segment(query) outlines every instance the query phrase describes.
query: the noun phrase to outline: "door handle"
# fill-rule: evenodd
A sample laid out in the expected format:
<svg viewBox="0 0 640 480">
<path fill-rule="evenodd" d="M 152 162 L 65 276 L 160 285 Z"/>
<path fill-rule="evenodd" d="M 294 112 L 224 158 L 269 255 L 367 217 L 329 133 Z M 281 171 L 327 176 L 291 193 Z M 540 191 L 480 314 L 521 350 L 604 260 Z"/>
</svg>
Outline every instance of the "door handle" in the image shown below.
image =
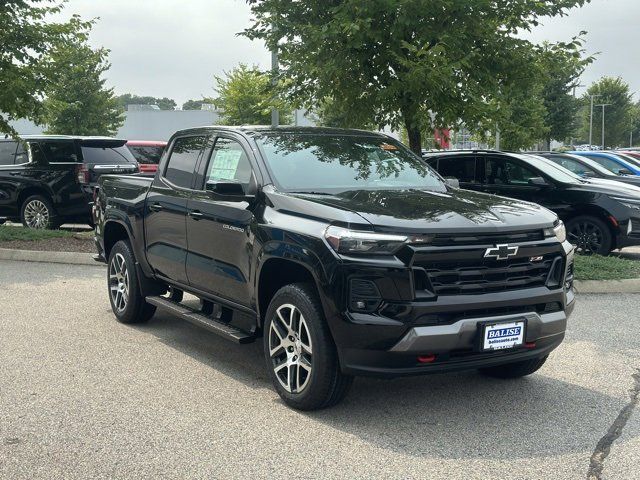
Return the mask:
<svg viewBox="0 0 640 480">
<path fill-rule="evenodd" d="M 190 211 L 188 215 L 196 221 L 202 219 L 204 216 L 205 215 L 201 212 L 197 210 L 193 210 L 195 211 Z"/>
<path fill-rule="evenodd" d="M 161 204 L 157 203 L 156 203 L 149 205 L 149 209 L 156 212 L 163 210 L 164 208 Z"/>
</svg>

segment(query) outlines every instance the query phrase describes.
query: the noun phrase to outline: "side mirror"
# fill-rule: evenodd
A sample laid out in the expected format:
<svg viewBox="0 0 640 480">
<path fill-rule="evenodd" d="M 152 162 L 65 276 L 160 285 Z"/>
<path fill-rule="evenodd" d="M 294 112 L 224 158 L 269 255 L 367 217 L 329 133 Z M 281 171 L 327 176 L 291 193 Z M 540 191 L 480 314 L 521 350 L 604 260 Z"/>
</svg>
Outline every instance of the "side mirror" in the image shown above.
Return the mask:
<svg viewBox="0 0 640 480">
<path fill-rule="evenodd" d="M 633 175 L 633 172 L 627 169 L 620 169 L 618 172 L 619 175 Z"/>
<path fill-rule="evenodd" d="M 533 177 L 528 180 L 528 184 L 532 186 L 535 186 L 544 187 L 549 185 L 546 180 L 542 177 Z"/>
<path fill-rule="evenodd" d="M 460 183 L 458 179 L 456 178 L 450 177 L 446 177 L 445 180 L 446 184 L 452 187 L 456 188 L 460 188 Z"/>
<path fill-rule="evenodd" d="M 219 195 L 232 196 L 244 196 L 245 194 L 244 188 L 242 184 L 237 182 L 229 181 L 219 181 L 209 180 L 206 184 L 206 190 L 215 193 Z"/>
</svg>

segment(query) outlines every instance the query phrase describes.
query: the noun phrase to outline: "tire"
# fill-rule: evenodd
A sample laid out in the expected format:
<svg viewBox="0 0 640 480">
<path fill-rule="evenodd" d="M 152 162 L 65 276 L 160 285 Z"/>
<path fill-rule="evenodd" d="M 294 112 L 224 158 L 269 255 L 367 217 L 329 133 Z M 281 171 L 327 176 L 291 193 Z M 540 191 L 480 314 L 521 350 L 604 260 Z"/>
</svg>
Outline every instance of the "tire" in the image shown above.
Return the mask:
<svg viewBox="0 0 640 480">
<path fill-rule="evenodd" d="M 142 323 L 147 321 L 155 314 L 156 307 L 147 303 L 141 293 L 136 271 L 135 260 L 129 241 L 121 239 L 111 249 L 108 262 L 107 279 L 108 294 L 112 310 L 119 322 L 127 324 Z"/>
<path fill-rule="evenodd" d="M 541 368 L 547 360 L 548 356 L 514 363 L 479 369 L 482 374 L 495 378 L 510 379 L 518 378 L 532 374 Z"/>
<path fill-rule="evenodd" d="M 613 236 L 611 230 L 603 221 L 596 217 L 584 215 L 573 218 L 568 221 L 566 226 L 567 232 L 567 238 L 572 244 L 576 246 L 576 252 L 580 254 L 587 255 L 596 254 L 606 256 L 611 252 L 613 245 Z"/>
<path fill-rule="evenodd" d="M 34 195 L 27 198 L 23 203 L 20 210 L 20 218 L 24 227 L 34 229 L 53 229 L 58 228 L 61 224 L 54 209 L 50 199 L 42 195 Z"/>
<path fill-rule="evenodd" d="M 314 410 L 329 407 L 336 404 L 345 397 L 354 378 L 341 372 L 336 348 L 326 323 L 320 303 L 313 286 L 303 283 L 284 286 L 275 294 L 267 310 L 264 328 L 264 351 L 267 368 L 276 391 L 287 405 L 300 410 Z"/>
</svg>

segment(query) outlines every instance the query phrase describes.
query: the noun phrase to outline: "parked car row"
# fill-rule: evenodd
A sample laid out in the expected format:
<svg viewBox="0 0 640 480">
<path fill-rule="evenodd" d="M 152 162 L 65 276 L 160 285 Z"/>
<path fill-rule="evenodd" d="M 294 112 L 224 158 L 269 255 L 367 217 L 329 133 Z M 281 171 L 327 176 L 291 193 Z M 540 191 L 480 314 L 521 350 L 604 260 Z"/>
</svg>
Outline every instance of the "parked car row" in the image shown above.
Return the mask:
<svg viewBox="0 0 640 480">
<path fill-rule="evenodd" d="M 166 142 L 128 142 L 124 140 L 102 137 L 60 136 L 23 136 L 20 141 L 6 138 L 0 140 L 0 221 L 21 221 L 26 228 L 55 228 L 64 223 L 92 223 L 90 204 L 93 200 L 94 188 L 101 175 L 113 173 L 154 173 Z"/>
<path fill-rule="evenodd" d="M 552 210 L 565 222 L 569 240 L 576 246 L 579 253 L 608 255 L 613 249 L 640 244 L 640 189 L 624 176 L 611 177 L 592 164 L 587 164 L 593 174 L 580 176 L 573 171 L 586 167 L 571 154 L 546 154 L 540 155 L 511 153 L 492 151 L 445 151 L 423 155 L 427 162 L 445 178 L 452 177 L 459 181 L 461 188 L 483 192 L 537 203 Z M 602 157 L 594 157 L 595 164 L 600 165 L 597 159 Z M 628 181 L 623 183 L 616 180 Z"/>
</svg>

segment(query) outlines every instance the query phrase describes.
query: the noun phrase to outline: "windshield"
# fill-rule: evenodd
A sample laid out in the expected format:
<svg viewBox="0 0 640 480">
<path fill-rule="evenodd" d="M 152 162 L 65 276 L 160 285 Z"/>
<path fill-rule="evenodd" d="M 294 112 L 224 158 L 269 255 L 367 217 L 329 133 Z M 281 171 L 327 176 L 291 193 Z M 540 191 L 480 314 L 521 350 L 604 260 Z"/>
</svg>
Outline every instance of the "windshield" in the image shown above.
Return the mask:
<svg viewBox="0 0 640 480">
<path fill-rule="evenodd" d="M 399 143 L 389 138 L 364 135 L 337 135 L 294 133 L 279 133 L 277 134 L 265 134 L 257 139 L 259 145 L 262 150 L 277 187 L 282 190 L 292 192 L 338 193 L 343 191 L 358 190 L 419 189 L 445 192 L 447 188 L 438 175 L 429 168 L 424 161 L 414 155 Z"/>
<path fill-rule="evenodd" d="M 558 165 L 552 161 L 540 156 L 534 155 L 521 155 L 520 157 L 531 165 L 550 177 L 554 180 L 563 183 L 584 183 L 584 181 L 577 175 L 563 167 Z"/>
</svg>

